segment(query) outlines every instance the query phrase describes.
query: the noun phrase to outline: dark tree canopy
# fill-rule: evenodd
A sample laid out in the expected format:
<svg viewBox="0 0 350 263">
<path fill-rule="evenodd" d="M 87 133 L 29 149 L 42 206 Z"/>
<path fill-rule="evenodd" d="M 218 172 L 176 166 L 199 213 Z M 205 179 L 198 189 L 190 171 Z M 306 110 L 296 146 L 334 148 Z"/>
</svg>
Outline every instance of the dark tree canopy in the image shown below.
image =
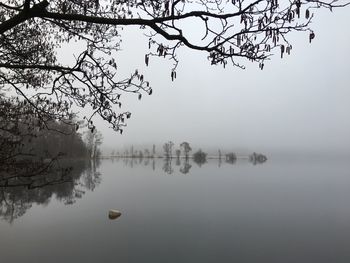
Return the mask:
<svg viewBox="0 0 350 263">
<path fill-rule="evenodd" d="M 281 56 L 291 53 L 292 45 L 288 40 L 288 34 L 293 31 L 307 31 L 310 42 L 316 35 L 309 26 L 315 12 L 320 8 L 331 9 L 348 5 L 341 0 L 292 0 L 288 1 L 276 0 L 161 0 L 97 0 L 93 1 L 73 0 L 2 0 L 0 4 L 0 91 L 5 91 L 9 94 L 17 93 L 33 110 L 39 118 L 62 120 L 72 120 L 72 105 L 92 107 L 93 112 L 87 117 L 89 128 L 95 128 L 91 118 L 98 114 L 116 130 L 121 132 L 126 118 L 130 118 L 130 112 L 119 111 L 122 94 L 126 92 L 134 93 L 141 98 L 143 94 L 152 94 L 152 88 L 137 69 L 127 79 L 120 79 L 115 53 L 120 49 L 121 37 L 119 33 L 124 26 L 137 26 L 149 39 L 149 51 L 145 55 L 145 64 L 149 65 L 151 56 L 156 56 L 173 59 L 174 65 L 171 71 L 171 79 L 176 78 L 176 68 L 178 64 L 177 50 L 182 47 L 205 53 L 211 65 L 231 65 L 243 67 L 244 61 L 255 61 L 262 70 L 265 62 L 277 50 Z M 70 64 L 59 59 L 57 52 L 63 45 L 77 40 L 83 50 L 74 56 L 74 62 Z M 196 25 L 196 34 L 190 31 L 188 24 Z M 197 38 L 198 31 L 202 35 Z"/>
<path fill-rule="evenodd" d="M 71 158 L 85 158 L 89 153 L 90 145 L 84 142 L 80 133 L 76 131 L 73 126 L 67 123 L 53 120 L 49 121 L 44 121 L 34 116 L 33 109 L 27 104 L 19 102 L 18 98 L 6 99 L 0 95 L 0 182 L 4 174 L 8 177 L 24 175 L 37 175 L 47 171 L 57 162 L 60 157 Z M 48 128 L 42 127 L 44 122 Z M 88 132 L 93 137 L 95 133 Z M 76 123 L 73 118 L 72 123 Z"/>
</svg>

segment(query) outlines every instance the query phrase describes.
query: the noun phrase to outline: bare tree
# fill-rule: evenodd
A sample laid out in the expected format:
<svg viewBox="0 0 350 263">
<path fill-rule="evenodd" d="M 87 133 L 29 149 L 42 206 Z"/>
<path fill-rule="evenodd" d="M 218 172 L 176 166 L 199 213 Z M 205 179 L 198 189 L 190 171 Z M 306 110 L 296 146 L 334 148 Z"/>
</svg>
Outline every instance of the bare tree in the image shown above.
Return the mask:
<svg viewBox="0 0 350 263">
<path fill-rule="evenodd" d="M 140 71 L 136 70 L 127 77 L 118 76 L 117 63 L 114 58 L 121 45 L 121 37 L 119 33 L 125 26 L 137 26 L 149 39 L 149 51 L 145 55 L 145 64 L 149 65 L 153 56 L 169 58 L 174 62 L 170 76 L 174 81 L 178 63 L 177 50 L 182 47 L 206 53 L 210 64 L 225 66 L 229 63 L 242 68 L 245 61 L 255 61 L 262 70 L 265 63 L 277 49 L 282 57 L 292 51 L 292 45 L 288 40 L 288 34 L 293 31 L 307 31 L 310 42 L 316 36 L 310 27 L 314 12 L 322 8 L 331 10 L 336 7 L 344 7 L 349 3 L 342 0 L 293 0 L 289 1 L 267 0 L 204 0 L 200 1 L 186 0 L 108 0 L 85 1 L 79 0 L 2 0 L 0 4 L 0 90 L 12 90 L 22 97 L 43 120 L 48 116 L 53 119 L 71 120 L 73 103 L 79 107 L 91 106 L 92 112 L 86 118 L 89 128 L 94 130 L 93 116 L 97 115 L 110 124 L 112 128 L 122 133 L 125 120 L 131 116 L 130 112 L 117 110 L 122 105 L 121 97 L 124 92 L 134 93 L 141 99 L 143 94 L 152 94 L 152 89 Z M 74 58 L 72 64 L 58 59 L 57 52 L 63 45 L 78 41 L 83 49 Z M 196 26 L 196 32 L 204 32 L 199 38 L 186 26 L 190 22 Z"/>
<path fill-rule="evenodd" d="M 152 149 L 152 156 L 153 158 L 156 157 L 156 148 L 155 144 L 153 144 Z"/>
<path fill-rule="evenodd" d="M 95 130 L 92 132 L 88 131 L 87 133 L 86 131 L 86 142 L 88 150 L 88 154 L 91 159 L 95 159 L 99 157 L 100 153 L 99 147 L 102 143 L 103 138 L 101 132 Z"/>
<path fill-rule="evenodd" d="M 163 147 L 165 155 L 165 156 L 168 160 L 170 158 L 171 160 L 172 156 L 172 150 L 174 143 L 171 141 L 168 142 L 163 145 Z"/>
<path fill-rule="evenodd" d="M 134 148 L 132 144 L 130 151 L 130 154 L 133 159 L 135 157 Z"/>
<path fill-rule="evenodd" d="M 182 142 L 180 145 L 180 147 L 182 147 L 185 154 L 186 161 L 187 159 L 188 161 L 190 151 L 192 151 L 192 148 L 191 148 L 189 143 L 187 142 Z"/>
</svg>

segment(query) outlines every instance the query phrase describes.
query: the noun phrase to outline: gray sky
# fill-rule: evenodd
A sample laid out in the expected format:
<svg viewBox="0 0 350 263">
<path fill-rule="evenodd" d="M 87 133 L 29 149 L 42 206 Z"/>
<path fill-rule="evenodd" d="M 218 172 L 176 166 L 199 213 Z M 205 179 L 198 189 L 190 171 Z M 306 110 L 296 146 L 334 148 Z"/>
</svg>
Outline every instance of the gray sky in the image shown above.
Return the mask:
<svg viewBox="0 0 350 263">
<path fill-rule="evenodd" d="M 121 74 L 128 74 L 137 68 L 144 71 L 146 79 L 150 80 L 154 90 L 153 96 L 144 96 L 140 102 L 136 96 L 125 95 L 123 109 L 132 111 L 132 116 L 122 136 L 107 127 L 102 121 L 95 120 L 104 136 L 103 150 L 108 153 L 113 149 L 121 149 L 125 146 L 161 144 L 171 139 L 176 144 L 186 140 L 195 146 L 207 149 L 222 149 L 242 151 L 259 151 L 266 152 L 279 150 L 284 151 L 335 151 L 350 152 L 350 63 L 350 34 L 348 18 L 350 8 L 336 9 L 333 13 L 326 11 L 317 11 L 312 26 L 317 36 L 311 45 L 308 41 L 308 33 L 301 32 L 292 35 L 293 50 L 291 55 L 281 59 L 277 53 L 266 65 L 262 72 L 255 63 L 245 62 L 246 70 L 232 67 L 212 67 L 206 58 L 207 54 L 193 51 L 183 48 L 178 54 L 180 61 L 176 81 L 172 82 L 170 76 L 171 62 L 161 59 L 151 58 L 149 68 L 144 67 L 144 56 L 147 45 L 147 40 L 138 29 L 124 30 L 124 36 L 122 45 L 123 51 L 118 53 L 117 60 Z"/>
</svg>

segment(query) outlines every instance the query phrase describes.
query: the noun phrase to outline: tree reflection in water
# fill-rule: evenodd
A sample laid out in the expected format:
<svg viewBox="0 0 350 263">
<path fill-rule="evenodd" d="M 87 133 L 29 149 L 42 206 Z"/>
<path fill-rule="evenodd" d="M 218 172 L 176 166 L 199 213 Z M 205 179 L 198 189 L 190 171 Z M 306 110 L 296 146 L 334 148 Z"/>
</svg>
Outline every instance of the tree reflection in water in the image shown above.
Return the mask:
<svg viewBox="0 0 350 263">
<path fill-rule="evenodd" d="M 22 216 L 35 204 L 47 205 L 53 197 L 67 205 L 73 204 L 84 195 L 86 190 L 93 191 L 101 183 L 101 177 L 97 169 L 100 165 L 99 161 L 81 160 L 75 160 L 74 164 L 68 161 L 57 163 L 47 172 L 34 175 L 10 175 L 6 173 L 0 174 L 0 219 L 7 221 L 11 223 L 16 219 Z"/>
<path fill-rule="evenodd" d="M 101 183 L 101 174 L 97 171 L 100 164 L 99 160 L 95 161 L 85 160 L 75 160 L 73 164 L 68 161 L 57 163 L 48 171 L 34 174 L 22 173 L 17 171 L 11 174 L 4 172 L 0 172 L 0 218 L 11 223 L 17 218 L 22 216 L 35 204 L 47 205 L 53 197 L 67 205 L 73 204 L 85 194 L 86 190 L 93 191 Z M 113 158 L 112 161 L 122 161 L 125 166 L 132 168 L 135 166 L 150 166 L 154 172 L 157 166 L 157 161 L 163 164 L 162 169 L 165 174 L 173 175 L 176 172 L 173 167 L 174 162 L 176 169 L 179 173 L 186 175 L 189 174 L 192 167 L 192 162 L 196 162 L 196 159 L 188 158 L 176 158 L 173 163 L 172 158 L 158 158 L 139 157 L 135 158 Z M 224 160 L 227 165 L 235 165 L 239 161 L 248 161 L 255 165 L 267 161 L 265 156 L 254 153 L 246 158 L 226 158 Z M 211 162 L 217 161 L 220 168 L 222 163 L 222 158 L 211 158 Z M 206 165 L 201 162 L 200 165 Z"/>
<path fill-rule="evenodd" d="M 190 173 L 189 172 L 190 170 L 192 166 L 193 165 L 189 164 L 189 160 L 187 158 L 184 163 L 183 167 L 180 168 L 180 172 L 184 174 Z"/>
<path fill-rule="evenodd" d="M 172 167 L 172 158 L 165 158 L 164 160 L 163 167 L 163 171 L 168 174 L 172 174 L 174 171 Z"/>
<path fill-rule="evenodd" d="M 175 163 L 176 168 L 180 173 L 185 174 L 189 174 L 192 167 L 192 163 L 196 163 L 198 166 L 200 168 L 207 163 L 207 157 L 202 155 L 202 151 L 199 151 L 199 158 L 181 158 L 178 156 L 174 158 L 168 157 L 161 157 L 157 158 L 151 157 L 115 157 L 111 158 L 113 162 L 116 161 L 122 161 L 126 167 L 133 168 L 138 165 L 151 166 L 153 171 L 155 171 L 157 166 L 156 163 L 161 161 L 163 173 L 171 175 L 176 172 L 173 167 L 173 163 Z M 255 153 L 249 155 L 237 157 L 235 153 L 230 153 L 222 157 L 221 154 L 216 157 L 210 157 L 211 162 L 218 162 L 219 169 L 224 163 L 229 165 L 233 165 L 237 164 L 237 161 L 244 162 L 248 162 L 254 165 L 265 163 L 267 159 L 264 155 Z"/>
</svg>

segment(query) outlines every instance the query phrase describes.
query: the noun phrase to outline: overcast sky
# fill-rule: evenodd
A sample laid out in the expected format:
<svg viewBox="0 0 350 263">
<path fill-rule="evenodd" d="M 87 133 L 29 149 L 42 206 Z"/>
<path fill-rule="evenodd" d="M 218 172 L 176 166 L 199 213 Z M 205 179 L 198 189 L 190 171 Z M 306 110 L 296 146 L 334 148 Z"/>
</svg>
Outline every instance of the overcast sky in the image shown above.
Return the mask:
<svg viewBox="0 0 350 263">
<path fill-rule="evenodd" d="M 308 41 L 308 33 L 300 32 L 292 36 L 293 51 L 291 55 L 281 60 L 277 53 L 266 65 L 262 72 L 255 63 L 245 62 L 247 68 L 243 70 L 229 66 L 225 68 L 211 66 L 206 58 L 207 54 L 193 51 L 183 48 L 178 54 L 180 61 L 176 81 L 172 82 L 170 76 L 171 62 L 161 59 L 151 59 L 149 68 L 144 67 L 144 56 L 147 45 L 147 38 L 138 30 L 125 30 L 122 46 L 123 51 L 118 54 L 117 60 L 121 74 L 128 74 L 137 68 L 144 71 L 146 78 L 150 80 L 154 90 L 153 96 L 144 96 L 140 102 L 136 96 L 125 96 L 123 109 L 133 112 L 123 135 L 117 134 L 100 121 L 95 120 L 104 136 L 103 148 L 107 153 L 114 149 L 119 150 L 130 145 L 143 145 L 162 144 L 170 139 L 177 144 L 188 140 L 193 146 L 208 149 L 229 149 L 240 151 L 257 151 L 266 152 L 279 150 L 284 151 L 350 151 L 350 52 L 349 8 L 335 10 L 332 14 L 328 11 L 317 12 L 311 28 L 315 29 L 316 37 L 311 45 Z"/>
</svg>

